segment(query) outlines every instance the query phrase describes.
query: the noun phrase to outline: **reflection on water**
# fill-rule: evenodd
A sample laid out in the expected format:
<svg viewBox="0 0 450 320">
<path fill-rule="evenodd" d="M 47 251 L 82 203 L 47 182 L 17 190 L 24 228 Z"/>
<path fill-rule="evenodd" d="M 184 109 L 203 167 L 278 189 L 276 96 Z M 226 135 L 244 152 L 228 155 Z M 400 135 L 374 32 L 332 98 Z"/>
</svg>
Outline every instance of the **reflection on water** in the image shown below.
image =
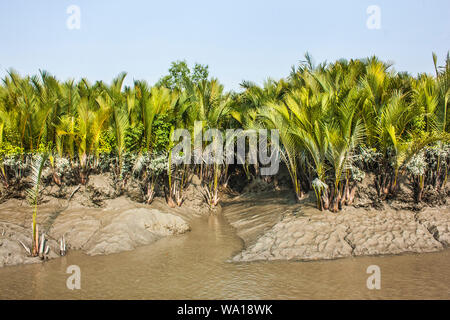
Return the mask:
<svg viewBox="0 0 450 320">
<path fill-rule="evenodd" d="M 276 262 L 228 263 L 228 259 L 242 248 L 242 240 L 236 236 L 233 228 L 220 215 L 191 221 L 192 231 L 184 235 L 162 239 L 155 244 L 132 251 L 106 256 L 89 257 L 80 252 L 70 252 L 68 256 L 41 264 L 0 268 L 0 299 L 274 299 L 377 299 L 381 298 L 408 299 L 425 299 L 429 298 L 448 299 L 450 295 L 450 250 L 432 254 L 351 258 L 329 261 L 307 262 Z M 81 268 L 81 290 L 70 291 L 66 286 L 66 280 L 70 275 L 65 273 L 68 266 L 75 264 Z M 366 281 L 369 276 L 366 272 L 367 267 L 374 264 L 381 267 L 381 290 L 367 290 Z M 256 207 L 249 210 L 260 210 Z"/>
</svg>

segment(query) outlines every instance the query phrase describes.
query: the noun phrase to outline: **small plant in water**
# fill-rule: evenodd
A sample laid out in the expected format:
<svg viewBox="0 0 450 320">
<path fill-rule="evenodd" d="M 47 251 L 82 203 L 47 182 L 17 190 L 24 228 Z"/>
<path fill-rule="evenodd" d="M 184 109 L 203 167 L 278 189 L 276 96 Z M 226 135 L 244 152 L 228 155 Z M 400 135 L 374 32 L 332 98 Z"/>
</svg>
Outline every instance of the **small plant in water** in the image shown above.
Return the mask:
<svg viewBox="0 0 450 320">
<path fill-rule="evenodd" d="M 44 153 L 36 156 L 34 160 L 32 165 L 32 169 L 31 178 L 32 184 L 31 188 L 27 190 L 29 202 L 33 209 L 32 222 L 32 241 L 31 256 L 37 256 L 44 253 L 44 245 L 46 241 L 45 234 L 42 234 L 41 238 L 39 238 L 39 232 L 36 223 L 37 214 L 41 180 L 42 173 L 46 162 L 48 158 L 48 154 Z M 45 250 L 48 251 L 48 246 Z"/>
</svg>

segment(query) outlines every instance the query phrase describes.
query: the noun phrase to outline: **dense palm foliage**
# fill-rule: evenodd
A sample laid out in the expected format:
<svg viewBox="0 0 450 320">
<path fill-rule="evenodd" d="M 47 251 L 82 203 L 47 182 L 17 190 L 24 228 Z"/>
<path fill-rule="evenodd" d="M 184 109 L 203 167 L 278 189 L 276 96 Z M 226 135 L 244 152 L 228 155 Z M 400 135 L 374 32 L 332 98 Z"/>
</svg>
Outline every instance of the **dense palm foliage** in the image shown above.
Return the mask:
<svg viewBox="0 0 450 320">
<path fill-rule="evenodd" d="M 416 200 L 420 201 L 423 190 L 427 185 L 439 190 L 446 186 L 449 161 L 448 134 L 449 122 L 447 111 L 450 95 L 450 56 L 441 68 L 434 57 L 436 74 L 413 77 L 404 73 L 397 73 L 387 64 L 374 57 L 363 60 L 341 60 L 334 63 L 314 66 L 307 54 L 306 61 L 293 68 L 289 77 L 278 81 L 268 80 L 262 87 L 250 82 L 242 83 L 242 93 L 226 92 L 217 79 L 208 79 L 208 68 L 197 64 L 192 72 L 184 62 L 173 63 L 169 74 L 152 87 L 144 81 L 135 81 L 133 87 L 124 87 L 125 72 L 116 77 L 110 85 L 100 82 L 92 84 L 86 80 L 61 82 L 45 71 L 36 76 L 22 77 L 10 70 L 0 87 L 0 177 L 5 188 L 30 171 L 31 156 L 36 153 L 48 153 L 54 183 L 60 185 L 69 171 L 74 173 L 78 183 L 85 184 L 91 172 L 108 170 L 124 184 L 132 177 L 142 179 L 149 202 L 153 200 L 156 185 L 161 185 L 170 206 L 182 205 L 183 191 L 192 173 L 197 173 L 204 185 L 205 197 L 212 207 L 218 204 L 220 186 L 228 182 L 229 168 L 225 162 L 211 164 L 177 165 L 170 162 L 171 139 L 174 129 L 185 128 L 193 132 L 195 125 L 201 123 L 201 130 L 238 128 L 247 129 L 278 129 L 280 138 L 280 155 L 289 173 L 296 196 L 300 200 L 308 191 L 314 191 L 319 209 L 336 211 L 352 203 L 357 185 L 368 172 L 373 173 L 379 197 L 395 197 L 401 177 L 407 177 L 415 188 Z M 241 167 L 249 179 L 259 174 L 258 164 L 251 166 L 244 160 Z"/>
</svg>

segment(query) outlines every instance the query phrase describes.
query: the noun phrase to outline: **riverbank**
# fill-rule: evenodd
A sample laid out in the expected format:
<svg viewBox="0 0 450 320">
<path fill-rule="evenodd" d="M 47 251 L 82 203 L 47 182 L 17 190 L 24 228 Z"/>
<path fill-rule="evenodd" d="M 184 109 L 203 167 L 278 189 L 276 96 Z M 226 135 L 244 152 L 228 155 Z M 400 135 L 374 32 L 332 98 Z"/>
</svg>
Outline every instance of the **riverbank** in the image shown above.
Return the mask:
<svg viewBox="0 0 450 320">
<path fill-rule="evenodd" d="M 260 181 L 246 186 L 239 195 L 223 194 L 225 210 L 223 214 L 244 244 L 242 250 L 232 255 L 228 261 L 239 262 L 281 260 L 305 261 L 334 259 L 354 256 L 436 252 L 450 245 L 450 209 L 445 205 L 429 206 L 424 203 L 416 204 L 406 201 L 380 202 L 371 194 L 373 188 L 363 185 L 353 206 L 346 206 L 338 213 L 317 210 L 312 192 L 299 202 L 295 201 L 290 191 L 282 187 L 278 192 L 271 186 Z M 57 187 L 50 185 L 43 190 L 38 209 L 37 222 L 40 232 L 46 234 L 50 250 L 47 259 L 59 257 L 59 241 L 64 236 L 69 250 L 80 250 L 88 255 L 104 255 L 133 250 L 140 246 L 149 245 L 164 237 L 182 234 L 189 231 L 192 219 L 210 215 L 221 215 L 221 208 L 211 212 L 205 203 L 199 185 L 194 180 L 185 191 L 185 200 L 181 207 L 170 208 L 162 197 L 158 197 L 149 205 L 142 202 L 142 190 L 130 183 L 122 194 L 117 193 L 114 183 L 107 175 L 93 175 L 86 186 Z M 31 246 L 31 208 L 25 199 L 10 198 L 0 204 L 0 266 L 34 263 L 42 260 L 28 256 L 25 247 Z M 441 203 L 446 203 L 446 199 L 441 199 Z"/>
<path fill-rule="evenodd" d="M 131 181 L 122 192 L 117 192 L 118 189 L 113 179 L 108 174 L 91 175 L 86 186 L 74 185 L 64 185 L 60 187 L 53 184 L 48 185 L 42 190 L 38 208 L 37 221 L 40 234 L 45 233 L 49 248 L 49 253 L 45 259 L 59 258 L 59 243 L 64 235 L 68 250 L 80 250 L 88 255 L 103 255 L 132 250 L 140 246 L 151 244 L 164 237 L 181 234 L 190 231 L 189 221 L 193 218 L 209 214 L 209 207 L 203 202 L 203 197 L 196 184 L 192 182 L 185 191 L 186 199 L 181 207 L 169 208 L 163 198 L 158 197 L 149 205 L 145 203 L 142 189 L 135 181 Z M 25 190 L 15 189 L 12 193 L 6 196 L 0 204 L 0 266 L 35 263 L 44 261 L 37 257 L 31 257 L 24 247 L 31 247 L 31 238 L 32 210 L 27 200 Z"/>
<path fill-rule="evenodd" d="M 448 299 L 450 272 L 450 249 L 434 253 L 373 256 L 313 261 L 305 263 L 284 260 L 246 263 L 228 263 L 228 259 L 241 251 L 243 243 L 225 217 L 231 206 L 225 206 L 222 213 L 190 219 L 191 231 L 181 235 L 165 237 L 149 245 L 116 254 L 89 256 L 80 251 L 69 251 L 66 256 L 43 263 L 0 268 L 0 299 L 208 299 L 247 299 L 251 300 L 272 299 Z M 366 285 L 368 275 L 366 271 L 370 265 L 379 265 L 382 275 L 382 290 L 369 290 Z M 67 268 L 75 264 L 81 268 L 81 290 L 70 290 L 65 286 L 68 278 Z M 256 206 L 244 201 L 232 208 L 236 211 L 239 205 L 250 214 L 268 209 L 263 201 Z"/>
<path fill-rule="evenodd" d="M 450 210 L 445 206 L 432 208 L 427 206 L 416 212 L 405 210 L 396 210 L 391 207 L 387 207 L 380 211 L 373 208 L 363 208 L 347 207 L 337 214 L 317 210 L 314 206 L 311 195 L 307 197 L 299 204 L 293 204 L 283 193 L 271 198 L 277 198 L 280 204 L 276 210 L 268 210 L 252 211 L 251 215 L 246 214 L 244 209 L 233 210 L 233 202 L 227 203 L 227 218 L 231 225 L 236 228 L 238 234 L 244 241 L 244 250 L 232 258 L 231 261 L 238 262 L 277 260 L 295 260 L 304 261 L 334 259 L 355 256 L 387 255 L 392 254 L 437 252 L 450 245 Z M 245 195 L 233 200 L 250 203 L 264 203 L 271 195 Z"/>
<path fill-rule="evenodd" d="M 164 237 L 184 233 L 190 230 L 188 220 L 202 214 L 198 211 L 186 209 L 169 209 L 162 199 L 156 199 L 150 206 L 136 202 L 127 197 L 122 196 L 104 201 L 101 207 L 86 206 L 81 199 L 86 197 L 88 190 L 81 190 L 75 199 L 69 200 L 46 197 L 46 201 L 38 207 L 37 224 L 41 233 L 45 233 L 50 250 L 47 259 L 59 258 L 59 242 L 63 235 L 69 250 L 80 250 L 88 255 L 100 255 L 109 254 L 132 250 L 140 246 L 148 245 Z M 41 258 L 29 256 L 24 246 L 31 247 L 31 210 L 26 200 L 10 199 L 0 204 L 0 267 L 11 265 L 35 263 L 41 262 Z"/>
</svg>

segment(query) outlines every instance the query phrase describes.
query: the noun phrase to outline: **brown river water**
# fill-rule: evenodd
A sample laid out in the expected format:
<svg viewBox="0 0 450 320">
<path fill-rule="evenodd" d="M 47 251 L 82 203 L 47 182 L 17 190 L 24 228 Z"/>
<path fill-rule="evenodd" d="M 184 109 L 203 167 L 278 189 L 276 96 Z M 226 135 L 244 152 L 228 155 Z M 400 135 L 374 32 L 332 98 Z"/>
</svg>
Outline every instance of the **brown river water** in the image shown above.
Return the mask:
<svg viewBox="0 0 450 320">
<path fill-rule="evenodd" d="M 105 256 L 89 256 L 77 251 L 71 252 L 65 257 L 44 263 L 0 268 L 0 299 L 450 299 L 450 250 L 426 254 L 410 254 L 397 256 L 359 257 L 327 261 L 301 262 L 280 261 L 243 263 L 231 263 L 226 261 L 242 249 L 243 243 L 223 215 L 214 215 L 207 218 L 199 218 L 190 222 L 193 230 L 183 235 L 165 238 L 151 245 L 127 252 Z M 78 265 L 81 271 L 81 290 L 69 290 L 65 284 L 69 275 L 65 272 L 69 265 Z M 365 272 L 370 265 L 378 265 L 381 271 L 381 290 L 369 290 L 365 284 L 369 275 Z M 257 206 L 245 210 L 262 210 Z"/>
</svg>

